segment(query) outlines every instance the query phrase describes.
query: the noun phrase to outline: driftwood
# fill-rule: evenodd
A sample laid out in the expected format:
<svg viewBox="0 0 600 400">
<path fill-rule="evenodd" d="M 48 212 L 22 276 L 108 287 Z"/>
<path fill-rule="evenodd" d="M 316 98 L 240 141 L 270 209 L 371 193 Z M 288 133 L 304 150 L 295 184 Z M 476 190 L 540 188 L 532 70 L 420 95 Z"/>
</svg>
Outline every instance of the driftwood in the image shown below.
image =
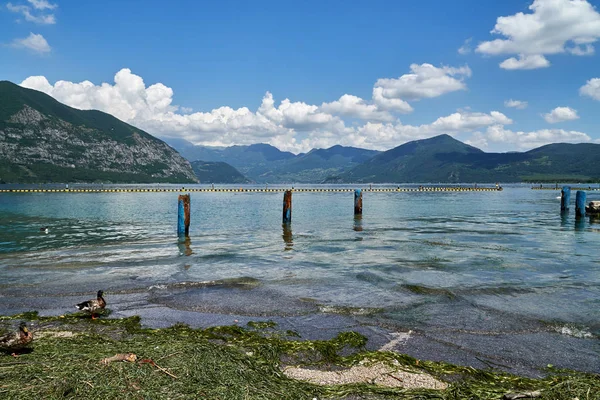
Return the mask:
<svg viewBox="0 0 600 400">
<path fill-rule="evenodd" d="M 133 353 L 121 353 L 114 356 L 102 359 L 99 364 L 107 365 L 112 362 L 117 361 L 134 362 L 137 360 L 137 356 Z"/>
<path fill-rule="evenodd" d="M 114 356 L 102 359 L 99 363 L 103 365 L 107 365 L 112 362 L 116 361 L 120 361 L 129 362 L 133 363 L 137 361 L 137 355 L 133 353 L 119 353 Z M 137 365 L 148 364 L 156 368 L 162 372 L 170 376 L 175 379 L 178 377 L 171 373 L 166 369 L 161 367 L 155 363 L 152 359 L 146 358 L 148 359 L 141 359 Z M 172 356 L 174 354 L 167 356 L 166 357 Z"/>
<path fill-rule="evenodd" d="M 503 397 L 504 400 L 512 400 L 530 398 L 534 398 L 539 397 L 542 395 L 541 391 L 533 391 L 531 392 L 513 393 L 505 394 Z"/>
</svg>

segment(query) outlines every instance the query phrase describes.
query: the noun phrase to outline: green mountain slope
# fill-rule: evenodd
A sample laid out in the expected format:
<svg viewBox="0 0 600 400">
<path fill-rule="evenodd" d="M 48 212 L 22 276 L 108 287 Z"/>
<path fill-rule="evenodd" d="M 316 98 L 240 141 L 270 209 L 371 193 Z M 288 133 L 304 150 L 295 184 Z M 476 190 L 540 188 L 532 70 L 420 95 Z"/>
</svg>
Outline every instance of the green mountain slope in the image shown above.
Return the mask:
<svg viewBox="0 0 600 400">
<path fill-rule="evenodd" d="M 463 182 L 469 180 L 470 171 L 458 163 L 453 159 L 467 155 L 484 153 L 480 150 L 465 144 L 447 135 L 441 135 L 429 139 L 419 140 L 407 143 L 382 153 L 354 168 L 339 177 L 339 181 L 350 182 L 424 182 L 429 181 L 452 182 Z"/>
<path fill-rule="evenodd" d="M 191 163 L 194 172 L 201 183 L 249 183 L 250 181 L 232 166 L 224 162 L 207 162 L 198 160 Z"/>
<path fill-rule="evenodd" d="M 432 138 L 410 142 L 380 154 L 347 172 L 329 180 L 329 182 L 442 182 L 446 183 L 471 182 L 516 182 L 525 181 L 548 182 L 585 182 L 600 181 L 600 144 L 551 144 L 522 153 L 486 153 L 481 150 L 465 144 L 447 135 L 441 135 Z"/>
<path fill-rule="evenodd" d="M 189 183 L 197 180 L 188 162 L 164 142 L 108 114 L 93 110 L 79 110 L 66 106 L 46 94 L 19 86 L 7 81 L 0 81 L 0 182 L 59 182 L 74 181 L 149 182 Z"/>
</svg>

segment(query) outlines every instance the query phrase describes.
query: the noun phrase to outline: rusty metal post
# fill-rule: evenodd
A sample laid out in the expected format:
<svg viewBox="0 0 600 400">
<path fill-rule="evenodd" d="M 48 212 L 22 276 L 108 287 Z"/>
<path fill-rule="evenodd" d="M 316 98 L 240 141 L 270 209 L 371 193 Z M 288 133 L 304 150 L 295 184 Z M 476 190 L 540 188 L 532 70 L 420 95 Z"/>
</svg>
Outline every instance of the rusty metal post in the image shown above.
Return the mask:
<svg viewBox="0 0 600 400">
<path fill-rule="evenodd" d="M 188 194 L 186 195 L 179 195 L 178 198 L 178 229 L 177 227 L 178 236 L 189 236 L 190 216 L 190 195 Z"/>
<path fill-rule="evenodd" d="M 287 189 L 284 193 L 283 202 L 283 223 L 289 223 L 291 222 L 292 214 L 292 191 Z"/>
<path fill-rule="evenodd" d="M 354 193 L 354 214 L 357 215 L 362 215 L 362 190 L 360 189 L 356 189 Z"/>
</svg>

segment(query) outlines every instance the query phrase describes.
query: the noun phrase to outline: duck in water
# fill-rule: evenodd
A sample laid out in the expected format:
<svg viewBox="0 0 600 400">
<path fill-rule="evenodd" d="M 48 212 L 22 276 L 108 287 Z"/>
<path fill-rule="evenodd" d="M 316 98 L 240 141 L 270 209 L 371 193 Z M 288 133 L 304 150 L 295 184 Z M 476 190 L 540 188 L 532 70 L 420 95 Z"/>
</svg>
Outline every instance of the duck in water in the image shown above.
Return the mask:
<svg viewBox="0 0 600 400">
<path fill-rule="evenodd" d="M 12 357 L 17 357 L 16 351 L 21 349 L 25 347 L 31 343 L 33 339 L 33 334 L 28 329 L 25 322 L 21 322 L 19 326 L 19 330 L 15 332 L 11 332 L 5 335 L 0 337 L 0 350 L 7 352 L 12 352 Z"/>
<path fill-rule="evenodd" d="M 40 230 L 42 232 L 47 233 L 45 234 L 49 233 L 49 229 L 46 225 L 46 227 L 41 227 Z"/>
<path fill-rule="evenodd" d="M 88 312 L 92 315 L 92 319 L 96 319 L 95 314 L 97 312 L 104 309 L 106 305 L 106 301 L 103 297 L 103 291 L 99 290 L 97 293 L 97 299 L 91 299 L 87 301 L 77 304 L 76 306 L 79 310 Z"/>
</svg>

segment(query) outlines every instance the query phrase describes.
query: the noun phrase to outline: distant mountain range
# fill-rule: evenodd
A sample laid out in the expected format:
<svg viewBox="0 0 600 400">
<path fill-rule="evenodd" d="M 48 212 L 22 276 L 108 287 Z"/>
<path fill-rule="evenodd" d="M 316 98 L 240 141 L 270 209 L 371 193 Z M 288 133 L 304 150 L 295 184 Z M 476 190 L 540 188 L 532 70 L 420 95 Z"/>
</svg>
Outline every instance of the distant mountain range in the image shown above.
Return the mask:
<svg viewBox="0 0 600 400">
<path fill-rule="evenodd" d="M 488 153 L 459 141 L 448 135 L 440 135 L 432 138 L 409 142 L 384 152 L 348 147 L 334 146 L 328 149 L 314 149 L 305 154 L 293 155 L 266 144 L 217 148 L 206 147 L 164 139 L 187 158 L 202 157 L 206 160 L 217 160 L 229 163 L 254 182 L 289 183 L 398 183 L 421 182 L 459 183 L 530 182 L 600 182 L 600 145 L 587 143 L 577 144 L 550 144 L 526 152 Z"/>
<path fill-rule="evenodd" d="M 93 110 L 80 110 L 69 107 L 41 92 L 24 88 L 7 81 L 0 81 L 0 182 L 26 183 L 31 182 L 115 182 L 124 183 L 143 182 L 147 183 L 156 182 L 189 183 L 197 181 L 189 162 L 165 143 L 143 131 L 123 122 L 108 114 Z"/>
<path fill-rule="evenodd" d="M 78 110 L 60 103 L 48 95 L 0 80 L 0 183 L 85 182 L 143 183 L 158 182 L 189 183 L 242 183 L 250 181 L 260 183 L 376 183 L 439 182 L 443 183 L 544 182 L 600 182 L 600 144 L 551 144 L 521 153 L 487 153 L 445 135 L 409 142 L 384 152 L 337 145 L 327 149 L 314 149 L 306 153 L 295 155 L 266 144 L 224 147 L 198 146 L 181 139 L 163 138 L 164 142 L 103 112 Z"/>
<path fill-rule="evenodd" d="M 196 146 L 184 140 L 165 137 L 164 140 L 186 158 L 191 161 L 220 161 L 231 165 L 252 181 L 260 183 L 320 183 L 333 176 L 337 176 L 380 153 L 379 151 L 361 149 L 352 147 L 334 146 L 328 149 L 314 149 L 309 152 L 296 155 L 289 152 L 284 152 L 268 144 L 256 144 L 245 146 L 218 147 Z"/>
</svg>

